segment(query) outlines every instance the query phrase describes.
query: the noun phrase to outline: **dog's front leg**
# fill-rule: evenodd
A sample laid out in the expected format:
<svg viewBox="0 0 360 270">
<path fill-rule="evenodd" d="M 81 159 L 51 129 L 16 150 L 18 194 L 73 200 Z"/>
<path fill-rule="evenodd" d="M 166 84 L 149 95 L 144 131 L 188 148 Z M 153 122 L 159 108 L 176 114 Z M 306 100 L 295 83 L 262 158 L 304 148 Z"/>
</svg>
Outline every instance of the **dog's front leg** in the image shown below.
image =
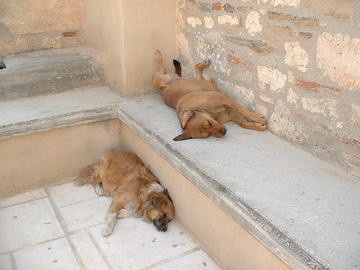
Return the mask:
<svg viewBox="0 0 360 270">
<path fill-rule="evenodd" d="M 96 184 L 94 188 L 95 189 L 95 193 L 99 196 L 109 196 L 109 193 L 106 191 L 105 190 L 102 184 L 103 183 L 98 183 L 100 184 Z"/>
<path fill-rule="evenodd" d="M 105 227 L 103 231 L 102 230 L 102 235 L 105 237 L 107 237 L 111 235 L 114 229 L 117 219 L 119 210 L 122 209 L 123 204 L 120 203 L 115 201 L 112 201 L 110 206 L 107 212 L 105 219 Z"/>
</svg>

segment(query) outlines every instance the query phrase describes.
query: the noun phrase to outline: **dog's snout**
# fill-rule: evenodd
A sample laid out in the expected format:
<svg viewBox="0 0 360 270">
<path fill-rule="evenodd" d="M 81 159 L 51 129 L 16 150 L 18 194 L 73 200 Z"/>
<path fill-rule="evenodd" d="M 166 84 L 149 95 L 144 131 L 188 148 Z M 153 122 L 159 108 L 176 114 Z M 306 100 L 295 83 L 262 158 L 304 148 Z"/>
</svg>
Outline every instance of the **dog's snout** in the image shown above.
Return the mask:
<svg viewBox="0 0 360 270">
<path fill-rule="evenodd" d="M 225 135 L 227 131 L 227 129 L 226 128 L 222 128 L 220 131 L 222 135 Z"/>
<path fill-rule="evenodd" d="M 161 222 L 158 220 L 154 220 L 153 223 L 158 230 L 164 232 L 168 231 L 167 230 L 168 224 L 163 222 Z"/>
</svg>

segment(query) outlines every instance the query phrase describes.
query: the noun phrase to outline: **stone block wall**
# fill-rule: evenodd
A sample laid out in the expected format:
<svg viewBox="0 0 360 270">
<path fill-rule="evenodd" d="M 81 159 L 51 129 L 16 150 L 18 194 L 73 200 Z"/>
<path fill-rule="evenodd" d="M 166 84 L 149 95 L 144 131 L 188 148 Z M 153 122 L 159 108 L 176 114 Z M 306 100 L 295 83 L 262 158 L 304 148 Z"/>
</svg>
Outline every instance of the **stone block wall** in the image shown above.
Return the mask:
<svg viewBox="0 0 360 270">
<path fill-rule="evenodd" d="M 61 48 L 78 46 L 82 43 L 83 27 L 83 0 L 0 0 L 0 57 L 16 53 L 41 49 Z"/>
<path fill-rule="evenodd" d="M 194 63 L 209 58 L 213 63 L 206 73 L 206 77 L 215 79 L 220 88 L 234 96 L 240 103 L 267 116 L 269 128 L 272 132 L 326 160 L 360 177 L 360 1 L 350 0 L 232 0 L 225 1 L 204 0 L 177 0 L 177 39 L 180 57 L 186 75 L 192 75 Z"/>
</svg>

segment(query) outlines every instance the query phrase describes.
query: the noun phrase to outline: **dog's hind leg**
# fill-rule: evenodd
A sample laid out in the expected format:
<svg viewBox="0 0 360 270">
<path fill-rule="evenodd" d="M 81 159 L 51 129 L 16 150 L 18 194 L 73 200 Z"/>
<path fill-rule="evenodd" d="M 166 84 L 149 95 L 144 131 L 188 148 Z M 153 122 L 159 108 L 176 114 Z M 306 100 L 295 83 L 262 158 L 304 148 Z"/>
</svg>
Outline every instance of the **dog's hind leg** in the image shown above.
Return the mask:
<svg viewBox="0 0 360 270">
<path fill-rule="evenodd" d="M 111 235 L 115 227 L 115 226 L 119 212 L 123 207 L 124 205 L 124 203 L 120 201 L 115 201 L 113 200 L 107 212 L 105 219 L 105 227 L 103 231 L 102 230 L 102 235 L 105 237 L 107 237 Z"/>
<path fill-rule="evenodd" d="M 210 66 L 211 63 L 210 60 L 206 60 L 208 61 L 203 61 L 195 65 L 195 76 L 197 79 L 201 79 L 204 80 L 203 73 L 203 69 L 204 69 L 209 66 Z"/>
<path fill-rule="evenodd" d="M 165 66 L 163 60 L 163 58 L 161 52 L 158 50 L 156 50 L 155 53 L 155 60 L 158 64 L 160 68 L 159 72 L 162 73 L 166 73 L 165 70 Z"/>
</svg>

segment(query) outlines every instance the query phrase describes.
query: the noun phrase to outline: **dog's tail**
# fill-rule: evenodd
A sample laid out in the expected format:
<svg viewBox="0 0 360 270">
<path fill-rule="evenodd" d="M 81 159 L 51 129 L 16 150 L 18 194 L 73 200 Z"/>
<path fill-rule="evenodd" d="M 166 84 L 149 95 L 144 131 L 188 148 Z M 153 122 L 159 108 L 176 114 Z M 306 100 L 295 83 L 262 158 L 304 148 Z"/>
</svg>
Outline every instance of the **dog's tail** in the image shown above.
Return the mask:
<svg viewBox="0 0 360 270">
<path fill-rule="evenodd" d="M 88 184 L 96 184 L 97 181 L 96 164 L 93 164 L 86 167 L 82 170 L 81 171 L 74 185 L 81 186 Z"/>
<path fill-rule="evenodd" d="M 175 68 L 175 72 L 180 78 L 182 73 L 181 63 L 178 61 L 174 59 L 173 62 Z"/>
</svg>

